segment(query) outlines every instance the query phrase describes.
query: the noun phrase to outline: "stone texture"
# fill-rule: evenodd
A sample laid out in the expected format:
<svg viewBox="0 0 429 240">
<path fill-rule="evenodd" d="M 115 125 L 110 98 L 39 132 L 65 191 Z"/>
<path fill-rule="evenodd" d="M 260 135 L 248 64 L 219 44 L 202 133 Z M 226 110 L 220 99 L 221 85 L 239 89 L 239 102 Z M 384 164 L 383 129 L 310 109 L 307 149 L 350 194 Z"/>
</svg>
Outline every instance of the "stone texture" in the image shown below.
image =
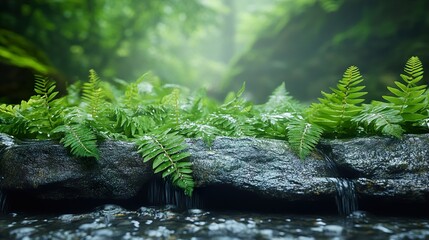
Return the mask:
<svg viewBox="0 0 429 240">
<path fill-rule="evenodd" d="M 239 189 L 257 193 L 262 196 L 280 198 L 290 200 L 316 200 L 321 197 L 334 196 L 335 192 L 335 184 L 329 176 L 325 166 L 324 160 L 318 155 L 311 156 L 304 161 L 300 159 L 293 154 L 285 141 L 249 138 L 242 138 L 238 139 L 223 137 L 216 139 L 210 148 L 205 145 L 201 140 L 188 140 L 189 147 L 194 165 L 194 176 L 198 186 L 223 185 L 227 185 Z"/>
<path fill-rule="evenodd" d="M 379 137 L 355 138 L 356 139 L 323 141 L 320 146 L 325 152 L 335 163 L 340 173 L 343 173 L 347 177 L 353 179 L 357 192 L 360 197 L 377 197 L 417 201 L 429 201 L 429 134 L 411 135 L 404 135 L 402 139 Z"/>
<path fill-rule="evenodd" d="M 333 161 L 327 161 L 318 153 L 313 154 L 305 160 L 299 160 L 284 141 L 263 139 L 218 137 L 210 148 L 200 140 L 192 139 L 187 140 L 194 168 L 194 176 L 197 188 L 215 187 L 223 186 L 253 193 L 265 198 L 274 198 L 289 201 L 301 200 L 310 201 L 317 201 L 321 199 L 334 198 L 337 194 L 337 177 L 346 178 L 354 183 L 359 199 L 372 198 L 415 201 L 422 203 L 429 201 L 429 135 L 407 135 L 400 139 L 373 137 L 344 140 L 324 140 L 318 146 L 321 151 Z M 100 144 L 101 159 L 97 162 L 90 159 L 79 159 L 72 157 L 64 147 L 53 141 L 20 141 L 0 133 L 0 190 L 28 192 L 42 199 L 129 199 L 136 196 L 145 184 L 154 179 L 150 164 L 143 163 L 133 144 L 116 141 L 107 141 Z"/>
<path fill-rule="evenodd" d="M 125 199 L 135 196 L 145 182 L 152 178 L 152 170 L 147 164 L 143 164 L 141 158 L 134 150 L 134 145 L 124 142 L 105 141 L 99 145 L 101 156 L 99 160 L 91 159 L 79 159 L 71 156 L 63 146 L 54 141 L 19 141 L 0 133 L 0 175 L 2 179 L 0 183 L 0 189 L 29 192 L 42 199 L 72 199 L 76 198 Z"/>
</svg>

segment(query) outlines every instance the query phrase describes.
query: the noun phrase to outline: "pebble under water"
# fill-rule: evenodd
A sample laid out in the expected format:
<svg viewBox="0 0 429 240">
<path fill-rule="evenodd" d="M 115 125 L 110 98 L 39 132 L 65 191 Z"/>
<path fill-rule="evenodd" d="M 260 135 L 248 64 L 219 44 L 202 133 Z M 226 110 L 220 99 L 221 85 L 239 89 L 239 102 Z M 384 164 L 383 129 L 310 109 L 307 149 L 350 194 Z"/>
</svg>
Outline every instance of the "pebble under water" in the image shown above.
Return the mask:
<svg viewBox="0 0 429 240">
<path fill-rule="evenodd" d="M 12 213 L 0 215 L 0 239 L 86 239 L 121 239 L 125 240 L 138 239 L 256 239 L 379 239 L 429 239 L 429 218 L 411 218 L 383 217 L 368 215 L 362 212 L 354 212 L 348 216 L 330 215 L 301 215 L 279 214 L 236 212 L 222 212 L 206 211 L 198 209 L 180 210 L 173 207 L 142 207 L 136 211 L 128 211 L 116 205 L 104 205 L 89 213 L 79 214 L 45 215 L 27 215 Z"/>
</svg>

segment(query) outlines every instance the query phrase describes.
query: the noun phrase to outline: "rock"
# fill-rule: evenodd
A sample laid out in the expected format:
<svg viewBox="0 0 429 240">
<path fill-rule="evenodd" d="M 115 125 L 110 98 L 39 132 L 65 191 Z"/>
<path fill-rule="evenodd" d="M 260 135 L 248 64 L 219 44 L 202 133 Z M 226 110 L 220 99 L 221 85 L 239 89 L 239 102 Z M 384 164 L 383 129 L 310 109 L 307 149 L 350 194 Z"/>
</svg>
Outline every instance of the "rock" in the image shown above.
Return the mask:
<svg viewBox="0 0 429 240">
<path fill-rule="evenodd" d="M 246 138 L 237 139 L 224 137 L 219 137 L 214 141 L 212 146 L 208 147 L 200 140 L 188 140 L 189 149 L 191 154 L 191 158 L 194 164 L 194 176 L 198 187 L 217 185 L 227 185 L 231 187 L 256 193 L 261 196 L 291 200 L 316 200 L 323 196 L 333 196 L 335 193 L 335 185 L 330 179 L 323 159 L 317 155 L 312 156 L 305 160 L 299 159 L 290 149 L 285 141 L 264 139 Z"/>
<path fill-rule="evenodd" d="M 335 163 L 340 173 L 345 177 L 353 179 L 357 192 L 362 198 L 369 197 L 381 197 L 386 199 L 415 201 L 424 202 L 429 200 L 429 134 L 424 134 L 414 135 L 404 135 L 401 139 L 382 137 L 373 137 L 359 138 L 343 140 L 339 139 L 335 140 L 324 141 L 319 145 L 325 152 Z"/>
<path fill-rule="evenodd" d="M 297 158 L 284 141 L 264 139 L 217 137 L 210 148 L 200 139 L 187 139 L 193 167 L 196 186 L 196 194 L 204 195 L 204 189 L 211 192 L 212 203 L 229 204 L 235 199 L 237 207 L 249 203 L 262 205 L 278 204 L 271 208 L 277 210 L 288 202 L 301 203 L 301 205 L 290 205 L 285 208 L 291 210 L 296 206 L 309 209 L 309 201 L 326 209 L 329 201 L 334 205 L 336 195 L 348 192 L 352 195 L 358 195 L 359 202 L 368 201 L 375 198 L 392 201 L 406 201 L 425 205 L 429 200 L 429 134 L 421 135 L 406 135 L 401 139 L 377 137 L 358 138 L 345 140 L 323 140 L 318 146 L 319 150 L 333 161 L 325 161 L 321 154 L 316 152 L 304 160 Z M 143 163 L 133 144 L 119 141 L 106 141 L 99 144 L 101 157 L 98 161 L 91 159 L 79 159 L 71 156 L 66 149 L 55 141 L 20 141 L 0 133 L 0 189 L 6 192 L 19 192 L 21 196 L 32 196 L 38 199 L 58 200 L 69 199 L 90 199 L 125 200 L 134 198 L 153 182 L 158 178 L 153 175 L 150 164 Z M 183 198 L 167 189 L 151 192 L 167 194 L 163 198 L 173 198 L 176 202 Z M 345 184 L 346 188 L 356 188 L 356 194 L 350 189 L 339 189 L 337 182 L 350 181 L 354 184 Z M 377 202 L 373 205 L 378 208 Z"/>
<path fill-rule="evenodd" d="M 63 146 L 53 141 L 19 141 L 0 133 L 0 175 L 4 178 L 0 182 L 0 189 L 28 192 L 42 199 L 82 199 L 89 198 L 112 199 L 126 199 L 134 197 L 146 182 L 153 177 L 151 166 L 143 163 L 133 144 L 117 141 L 106 141 L 99 144 L 101 156 L 99 160 L 91 159 L 79 159 L 71 156 Z"/>
</svg>

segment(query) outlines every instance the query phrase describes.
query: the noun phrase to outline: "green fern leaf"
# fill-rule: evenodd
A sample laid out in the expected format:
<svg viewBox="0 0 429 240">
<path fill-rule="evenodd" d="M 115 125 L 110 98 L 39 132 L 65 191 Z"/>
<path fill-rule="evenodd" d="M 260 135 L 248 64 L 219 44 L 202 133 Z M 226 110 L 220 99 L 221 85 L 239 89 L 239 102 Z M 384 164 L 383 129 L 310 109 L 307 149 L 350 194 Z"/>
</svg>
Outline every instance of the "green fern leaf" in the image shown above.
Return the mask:
<svg viewBox="0 0 429 240">
<path fill-rule="evenodd" d="M 29 134 L 28 127 L 30 121 L 22 115 L 21 110 L 21 105 L 14 105 L 0 104 L 0 132 L 9 134 L 15 136 L 24 136 Z"/>
<path fill-rule="evenodd" d="M 283 112 L 297 113 L 301 112 L 302 107 L 300 105 L 289 93 L 286 89 L 285 87 L 285 83 L 283 82 L 280 86 L 275 89 L 269 97 L 269 99 L 263 106 L 263 111 L 266 112 L 285 113 Z"/>
<path fill-rule="evenodd" d="M 244 99 L 243 98 L 242 96 L 245 90 L 245 84 L 244 82 L 242 86 L 237 92 L 237 93 L 232 92 L 228 94 L 224 101 L 224 104 L 221 105 L 218 110 L 219 113 L 228 114 L 234 113 L 236 115 L 249 113 L 252 108 L 252 104 Z"/>
<path fill-rule="evenodd" d="M 403 83 L 395 81 L 397 88 L 393 87 L 388 87 L 388 89 L 394 96 L 382 96 L 384 99 L 393 104 L 393 108 L 399 110 L 399 113 L 402 117 L 404 122 L 408 122 L 415 123 L 420 121 L 425 118 L 426 113 L 424 111 L 427 105 L 426 100 L 426 85 L 419 85 L 419 83 L 422 79 L 424 73 L 422 64 L 418 57 L 411 57 L 407 62 L 404 68 L 404 74 L 399 75 L 403 79 Z"/>
<path fill-rule="evenodd" d="M 364 105 L 364 108 L 361 113 L 353 118 L 352 121 L 356 122 L 357 124 L 362 125 L 370 132 L 373 129 L 378 133 L 389 136 L 400 138 L 404 132 L 404 129 L 399 125 L 403 120 L 400 114 L 400 110 L 394 109 L 390 106 L 382 103 L 376 102 L 371 103 L 373 104 L 368 104 Z"/>
<path fill-rule="evenodd" d="M 173 184 L 183 189 L 188 196 L 191 196 L 194 186 L 194 181 L 191 174 L 192 172 L 192 164 L 187 160 L 190 155 L 188 151 L 186 151 L 187 147 L 183 137 L 171 132 L 168 130 L 163 132 L 153 132 L 137 139 L 138 151 L 143 158 L 144 163 L 153 159 L 152 166 L 155 173 L 162 173 L 163 178 L 168 177 L 172 180 Z"/>
<path fill-rule="evenodd" d="M 134 112 L 130 109 L 118 107 L 114 109 L 114 114 L 116 121 L 116 125 L 120 132 L 127 137 L 135 137 L 151 130 L 151 128 L 155 125 L 154 121 L 150 118 L 146 116 L 139 115 L 139 111 L 134 111 Z"/>
<path fill-rule="evenodd" d="M 42 98 L 46 99 L 46 102 L 49 103 L 57 96 L 58 92 L 56 91 L 54 91 L 56 87 L 55 82 L 51 81 L 45 77 L 38 75 L 36 75 L 35 78 L 35 89 L 34 87 L 35 92 L 41 96 Z"/>
<path fill-rule="evenodd" d="M 359 85 L 363 80 L 358 68 L 354 66 L 350 66 L 345 72 L 342 79 L 339 82 L 336 89 L 332 88 L 331 87 L 332 93 L 328 93 L 322 92 L 324 98 L 319 98 L 320 104 L 314 104 L 310 107 L 313 114 L 309 115 L 310 121 L 322 127 L 328 132 L 345 133 L 347 128 L 351 127 L 350 120 L 361 111 L 362 107 L 357 105 L 365 101 L 361 97 L 368 93 L 361 91 L 366 87 Z"/>
<path fill-rule="evenodd" d="M 71 153 L 76 156 L 81 157 L 93 157 L 99 159 L 100 155 L 97 146 L 97 141 L 96 136 L 90 128 L 84 125 L 80 124 L 74 124 L 72 125 L 62 125 L 55 128 L 52 132 L 55 133 L 63 133 L 64 135 L 60 142 L 64 144 L 64 146 L 70 148 Z"/>
<path fill-rule="evenodd" d="M 190 121 L 186 121 L 182 124 L 181 124 L 177 130 L 182 135 L 189 138 L 200 138 L 209 146 L 211 146 L 213 141 L 216 137 L 221 135 L 221 131 L 217 128 L 201 121 L 196 121 L 194 122 Z"/>
<path fill-rule="evenodd" d="M 37 95 L 31 97 L 28 103 L 31 107 L 29 111 L 24 112 L 27 118 L 32 120 L 29 123 L 29 130 L 31 133 L 35 133 L 37 138 L 49 138 L 50 131 L 58 125 L 59 115 L 59 102 L 54 98 L 59 94 L 55 90 L 56 86 L 54 82 L 42 76 L 36 75 L 35 78 L 35 83 L 34 90 Z"/>
<path fill-rule="evenodd" d="M 323 132 L 323 129 L 315 124 L 309 123 L 305 119 L 301 118 L 295 118 L 288 123 L 287 130 L 288 130 L 287 135 L 288 141 L 291 147 L 297 154 L 303 160 L 307 155 L 311 153 L 320 139 Z"/>
<path fill-rule="evenodd" d="M 100 86 L 100 80 L 96 72 L 92 69 L 90 71 L 89 77 L 89 81 L 84 83 L 83 82 L 82 91 L 82 99 L 87 106 L 88 112 L 92 117 L 95 121 L 96 120 L 101 117 L 103 109 L 106 109 L 104 108 L 105 98 L 102 88 Z"/>
<path fill-rule="evenodd" d="M 171 93 L 163 97 L 161 103 L 162 105 L 171 109 L 172 109 L 172 113 L 170 116 L 170 122 L 172 122 L 175 126 L 179 126 L 181 120 L 180 119 L 180 107 L 179 103 L 180 99 L 180 90 L 176 88 L 171 92 Z"/>
<path fill-rule="evenodd" d="M 249 136 L 253 136 L 252 125 L 246 122 L 245 118 L 239 115 L 231 114 L 227 114 L 215 113 L 209 115 L 208 120 L 209 118 L 208 124 L 218 129 L 222 135 L 234 137 Z"/>
</svg>

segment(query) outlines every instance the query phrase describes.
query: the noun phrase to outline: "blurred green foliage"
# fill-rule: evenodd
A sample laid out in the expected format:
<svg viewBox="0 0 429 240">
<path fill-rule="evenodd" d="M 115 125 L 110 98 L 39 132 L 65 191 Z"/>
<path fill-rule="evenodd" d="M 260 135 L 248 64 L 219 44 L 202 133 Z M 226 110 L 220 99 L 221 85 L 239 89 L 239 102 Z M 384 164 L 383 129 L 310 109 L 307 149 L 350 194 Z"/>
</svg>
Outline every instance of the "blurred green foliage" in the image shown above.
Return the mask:
<svg viewBox="0 0 429 240">
<path fill-rule="evenodd" d="M 270 21 L 261 30 L 252 45 L 232 63 L 225 81 L 226 88 L 237 87 L 245 80 L 254 101 L 261 102 L 275 87 L 284 81 L 291 94 L 301 100 L 309 101 L 315 99 L 321 90 L 325 90 L 336 82 L 338 76 L 346 66 L 357 65 L 362 71 L 363 76 L 368 80 L 367 89 L 369 93 L 368 99 L 379 99 L 382 94 L 388 94 L 385 84 L 392 84 L 397 78 L 395 72 L 409 56 L 419 56 L 423 62 L 429 62 L 429 17 L 428 13 L 429 1 L 425 0 L 404 1 L 400 0 L 316 0 L 288 1 L 279 1 L 277 7 L 273 8 Z"/>
<path fill-rule="evenodd" d="M 186 2 L 174 0 L 147 0 L 143 1 L 135 0 L 77 0 L 73 1 L 63 0 L 54 1 L 38 0 L 31 1 L 21 0 L 5 0 L 0 2 L 0 29 L 6 29 L 1 32 L 2 39 L 12 37 L 21 41 L 1 42 L 1 61 L 24 67 L 28 66 L 39 72 L 46 72 L 46 68 L 35 62 L 27 63 L 32 58 L 25 55 L 26 53 L 12 55 L 23 40 L 36 45 L 38 49 L 46 54 L 54 66 L 70 79 L 86 79 L 87 69 L 91 67 L 100 69 L 100 73 L 109 78 L 118 77 L 128 79 L 133 79 L 146 69 L 153 68 L 154 56 L 163 54 L 157 45 L 163 34 L 160 30 L 166 21 L 173 22 L 185 32 L 189 33 L 195 29 L 198 25 L 210 22 L 214 11 L 197 0 L 187 0 Z M 7 29 L 8 34 L 4 34 Z"/>
<path fill-rule="evenodd" d="M 55 79 L 63 79 L 71 81 L 88 78 L 86 69 L 94 68 L 105 80 L 122 79 L 129 81 L 138 77 L 141 72 L 152 71 L 166 82 L 184 85 L 193 89 L 206 88 L 209 94 L 220 98 L 224 92 L 237 88 L 246 81 L 248 91 L 246 96 L 257 102 L 262 101 L 283 81 L 291 94 L 301 100 L 311 100 L 317 97 L 318 93 L 336 82 L 338 76 L 346 66 L 358 65 L 365 77 L 372 80 L 366 85 L 370 94 L 380 91 L 386 95 L 385 85 L 394 81 L 396 71 L 409 56 L 417 55 L 425 62 L 429 62 L 428 46 L 429 36 L 426 30 L 429 26 L 428 14 L 429 2 L 425 0 L 404 1 L 400 0 L 260 0 L 256 1 L 240 0 L 140 0 L 54 0 L 1 0 L 0 5 L 0 70 L 6 78 L 0 79 L 0 85 L 4 89 L 4 82 L 29 77 L 6 73 L 3 65 L 29 69 L 34 73 L 53 75 Z M 16 92 L 17 86 L 11 90 L 0 92 L 0 99 L 6 92 Z M 381 95 L 370 95 L 369 99 L 377 98 Z"/>
</svg>

